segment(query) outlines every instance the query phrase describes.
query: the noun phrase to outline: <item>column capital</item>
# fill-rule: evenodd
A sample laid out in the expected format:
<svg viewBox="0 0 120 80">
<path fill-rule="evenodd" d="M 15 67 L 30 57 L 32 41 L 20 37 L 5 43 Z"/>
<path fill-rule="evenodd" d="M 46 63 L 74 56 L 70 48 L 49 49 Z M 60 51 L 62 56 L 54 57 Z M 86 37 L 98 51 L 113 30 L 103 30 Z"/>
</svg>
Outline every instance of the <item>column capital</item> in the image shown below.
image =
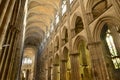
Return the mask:
<svg viewBox="0 0 120 80">
<path fill-rule="evenodd" d="M 85 13 L 88 15 L 93 13 L 90 11 Z"/>
<path fill-rule="evenodd" d="M 67 62 L 67 59 L 61 59 L 61 62 Z"/>
<path fill-rule="evenodd" d="M 93 46 L 101 44 L 101 41 L 97 41 L 95 42 L 91 42 L 86 45 L 87 50 L 89 46 Z"/>
<path fill-rule="evenodd" d="M 95 42 L 91 42 L 87 44 L 87 46 L 92 45 L 96 45 L 101 43 L 101 41 L 97 41 Z"/>
<path fill-rule="evenodd" d="M 76 56 L 81 54 L 77 52 L 75 53 L 71 53 L 70 56 Z"/>
<path fill-rule="evenodd" d="M 49 69 L 44 69 L 47 71 Z"/>
<path fill-rule="evenodd" d="M 59 66 L 59 64 L 53 64 L 53 66 Z"/>
<path fill-rule="evenodd" d="M 48 68 L 52 68 L 50 65 Z"/>
</svg>

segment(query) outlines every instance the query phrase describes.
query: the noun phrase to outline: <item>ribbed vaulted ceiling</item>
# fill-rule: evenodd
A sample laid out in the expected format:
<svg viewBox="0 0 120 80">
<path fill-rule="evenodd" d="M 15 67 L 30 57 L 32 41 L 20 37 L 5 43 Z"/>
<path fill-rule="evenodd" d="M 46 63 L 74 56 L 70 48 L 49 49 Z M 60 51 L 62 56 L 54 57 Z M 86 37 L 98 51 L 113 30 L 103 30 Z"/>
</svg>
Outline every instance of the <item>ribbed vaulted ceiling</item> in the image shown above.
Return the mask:
<svg viewBox="0 0 120 80">
<path fill-rule="evenodd" d="M 38 46 L 43 38 L 46 32 L 46 30 L 50 28 L 51 23 L 54 19 L 56 13 L 59 8 L 60 0 L 28 0 L 28 6 L 27 21 L 26 27 L 25 38 L 25 45 L 31 45 Z"/>
</svg>

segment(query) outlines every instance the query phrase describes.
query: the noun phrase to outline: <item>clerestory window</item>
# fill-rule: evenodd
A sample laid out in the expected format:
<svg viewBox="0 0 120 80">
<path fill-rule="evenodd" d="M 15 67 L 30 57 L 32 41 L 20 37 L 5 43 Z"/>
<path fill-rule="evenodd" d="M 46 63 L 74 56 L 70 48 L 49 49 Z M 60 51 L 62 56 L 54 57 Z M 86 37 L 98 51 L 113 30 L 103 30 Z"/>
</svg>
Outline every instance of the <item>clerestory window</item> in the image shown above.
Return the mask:
<svg viewBox="0 0 120 80">
<path fill-rule="evenodd" d="M 32 59 L 28 57 L 24 57 L 23 60 L 22 64 L 32 64 Z"/>
<path fill-rule="evenodd" d="M 70 0 L 70 5 L 73 1 L 74 0 Z"/>
<path fill-rule="evenodd" d="M 109 29 L 108 29 L 106 33 L 106 41 L 110 52 L 112 61 L 114 65 L 115 69 L 119 69 L 120 67 L 120 58 L 119 58 L 117 50 L 114 43 L 113 38 Z"/>
<path fill-rule="evenodd" d="M 59 15 L 57 11 L 56 18 L 56 25 L 59 21 Z"/>
<path fill-rule="evenodd" d="M 67 1 L 65 0 L 63 0 L 62 7 L 62 15 L 64 15 L 64 14 L 67 10 L 67 3 L 66 5 Z"/>
</svg>

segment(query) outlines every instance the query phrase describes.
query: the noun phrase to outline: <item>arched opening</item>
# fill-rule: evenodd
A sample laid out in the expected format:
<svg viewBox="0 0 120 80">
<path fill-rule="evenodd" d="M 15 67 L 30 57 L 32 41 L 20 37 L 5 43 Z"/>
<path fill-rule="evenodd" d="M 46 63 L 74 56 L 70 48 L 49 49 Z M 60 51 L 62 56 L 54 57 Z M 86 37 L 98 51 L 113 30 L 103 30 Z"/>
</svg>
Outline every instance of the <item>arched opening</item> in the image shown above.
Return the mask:
<svg viewBox="0 0 120 80">
<path fill-rule="evenodd" d="M 106 11 L 108 7 L 108 3 L 107 0 L 97 0 L 94 4 L 92 8 L 93 19 L 94 18 L 95 19 L 101 15 L 102 13 Z"/>
<path fill-rule="evenodd" d="M 81 72 L 80 70 L 81 74 L 81 78 L 84 80 L 89 80 L 87 79 L 91 80 L 91 75 L 90 70 L 91 72 L 90 68 L 91 70 L 91 65 L 89 52 L 87 48 L 86 47 L 86 42 L 84 40 L 80 40 L 79 47 L 78 45 L 78 50 L 80 54 L 80 68 Z"/>
<path fill-rule="evenodd" d="M 62 37 L 62 45 L 66 44 L 68 41 L 68 30 L 65 28 L 64 27 L 62 34 L 63 34 Z"/>
<path fill-rule="evenodd" d="M 66 60 L 68 60 L 68 48 L 66 46 L 63 50 L 63 58 Z"/>
<path fill-rule="evenodd" d="M 37 52 L 35 48 L 33 47 L 26 47 L 24 50 L 24 52 L 22 60 L 21 72 L 20 76 L 21 74 L 21 79 L 23 80 L 27 80 L 35 78 L 34 77 L 35 72 L 34 74 L 35 69 L 34 71 L 35 66 L 34 68 L 35 64 L 35 60 L 36 56 L 35 58 L 36 54 L 36 52 Z"/>
<path fill-rule="evenodd" d="M 75 26 L 75 35 L 82 31 L 84 29 L 83 26 L 82 18 L 78 16 L 76 19 Z"/>
<path fill-rule="evenodd" d="M 60 80 L 60 62 L 59 55 L 57 53 L 54 58 L 54 60 L 52 72 L 52 79 L 55 80 Z"/>
<path fill-rule="evenodd" d="M 87 44 L 85 40 L 83 40 L 85 39 L 81 37 L 77 37 L 76 41 L 75 39 L 74 49 L 75 53 L 78 53 L 79 55 L 78 54 L 79 58 L 79 66 L 80 74 L 81 78 L 80 76 L 81 79 L 79 80 L 92 80 L 91 71 L 91 67 L 90 54 L 86 46 L 87 46 Z"/>
<path fill-rule="evenodd" d="M 57 53 L 55 56 L 55 60 L 54 64 L 59 65 L 60 59 L 59 60 L 59 55 Z"/>
<path fill-rule="evenodd" d="M 64 47 L 63 52 L 63 56 L 62 57 L 64 61 L 62 64 L 63 64 L 65 69 L 62 70 L 66 70 L 62 72 L 66 73 L 63 75 L 66 75 L 64 79 L 67 80 L 71 80 L 71 67 L 69 54 L 68 49 L 67 47 Z"/>
<path fill-rule="evenodd" d="M 104 55 L 103 53 L 105 60 L 106 64 L 110 78 L 114 80 L 119 80 L 120 78 L 119 76 L 120 72 L 120 56 L 119 49 L 120 51 L 119 46 L 120 43 L 118 43 L 118 40 L 120 36 L 119 29 L 119 27 L 116 27 L 110 24 L 108 24 L 106 23 L 103 27 L 101 31 L 100 37 L 103 45 L 102 44 L 103 48 L 102 47 L 103 51 Z"/>
<path fill-rule="evenodd" d="M 49 47 L 49 54 L 52 55 L 53 53 L 53 43 L 51 43 Z"/>
<path fill-rule="evenodd" d="M 59 40 L 58 35 L 55 40 L 55 44 L 54 49 L 55 47 L 55 52 L 59 50 Z"/>
</svg>

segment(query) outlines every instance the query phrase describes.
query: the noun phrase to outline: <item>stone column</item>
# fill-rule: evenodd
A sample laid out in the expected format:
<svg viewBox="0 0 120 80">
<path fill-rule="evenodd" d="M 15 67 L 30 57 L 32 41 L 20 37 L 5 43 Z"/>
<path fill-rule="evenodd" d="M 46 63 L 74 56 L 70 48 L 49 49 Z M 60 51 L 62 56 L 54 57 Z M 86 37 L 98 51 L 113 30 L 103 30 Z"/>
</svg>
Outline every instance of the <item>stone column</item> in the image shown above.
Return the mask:
<svg viewBox="0 0 120 80">
<path fill-rule="evenodd" d="M 0 14 L 0 25 L 2 24 L 3 19 L 5 18 L 5 13 L 6 13 L 10 0 L 4 0 L 2 1 L 3 3 L 0 5 L 1 14 Z M 0 26 L 1 28 L 2 26 Z M 4 2 L 3 1 L 4 1 Z"/>
<path fill-rule="evenodd" d="M 9 32 L 10 34 L 10 29 L 7 29 L 7 31 L 3 45 L 4 45 L 8 44 L 8 40 L 7 42 L 9 35 L 10 37 Z M 0 66 L 1 64 L 2 58 L 5 50 L 9 45 L 5 46 L 2 46 L 2 51 L 0 55 Z"/>
<path fill-rule="evenodd" d="M 29 70 L 27 68 L 26 73 L 26 80 L 29 80 Z"/>
<path fill-rule="evenodd" d="M 6 59 L 7 55 L 7 51 L 9 47 L 10 46 L 6 46 L 4 49 L 4 50 L 1 56 L 2 56 L 0 60 L 0 75 L 1 73 L 0 77 L 2 74 L 3 70 Z M 6 44 L 9 44 L 12 34 L 11 36 L 11 30 L 9 30 L 8 37 L 7 36 Z"/>
<path fill-rule="evenodd" d="M 61 60 L 60 71 L 60 80 L 67 80 L 67 60 Z"/>
<path fill-rule="evenodd" d="M 0 80 L 5 80 L 7 77 L 6 76 L 8 72 L 9 65 L 11 62 L 11 57 L 13 46 L 14 40 L 16 33 L 15 35 L 15 31 L 13 31 L 12 34 L 10 42 L 10 44 L 7 55 L 4 68 L 3 69 L 2 79 Z"/>
<path fill-rule="evenodd" d="M 45 80 L 48 80 L 48 69 L 45 69 Z"/>
<path fill-rule="evenodd" d="M 5 15 L 6 16 L 3 21 L 1 25 L 0 24 L 1 28 L 0 26 L 1 33 L 0 38 L 0 54 L 1 56 L 2 48 L 2 47 L 6 33 L 8 26 L 9 23 L 11 18 L 14 6 L 16 0 L 12 0 L 10 3 Z M 8 0 L 8 1 L 9 1 L 10 0 Z"/>
<path fill-rule="evenodd" d="M 80 80 L 80 66 L 79 57 L 79 53 L 72 53 L 74 54 L 70 54 L 71 68 L 71 77 L 72 79 L 70 80 Z"/>
<path fill-rule="evenodd" d="M 9 66 L 8 73 L 7 77 L 8 75 L 7 79 L 8 77 L 8 80 L 9 80 L 13 73 L 12 72 L 13 67 L 14 65 L 13 66 L 16 55 L 16 52 L 17 46 L 19 42 L 18 43 L 19 38 L 18 40 L 18 33 L 19 35 L 18 30 L 16 34 L 15 32 L 16 36 L 14 37 L 16 37 L 14 43 L 15 41 L 14 46 L 11 57 L 11 62 Z"/>
<path fill-rule="evenodd" d="M 59 80 L 59 70 L 58 69 L 59 65 L 58 64 L 54 64 L 53 67 L 53 76 L 52 80 Z"/>
<path fill-rule="evenodd" d="M 48 80 L 51 80 L 51 71 L 52 67 L 48 67 Z"/>
<path fill-rule="evenodd" d="M 109 80 L 108 71 L 107 71 L 105 62 L 102 50 L 101 45 L 100 47 L 101 44 L 98 45 L 99 42 L 94 42 L 92 34 L 90 28 L 89 29 L 88 16 L 87 17 L 86 12 L 83 2 L 84 4 L 83 0 L 79 0 L 79 2 L 82 14 L 80 15 L 83 16 L 83 22 L 87 37 L 89 45 L 88 48 L 90 52 L 91 58 L 92 72 L 92 73 L 94 76 L 93 75 L 93 80 Z"/>
<path fill-rule="evenodd" d="M 17 48 L 15 52 L 16 54 L 14 61 L 14 64 L 12 65 L 14 65 L 12 69 L 12 75 L 10 80 L 15 80 L 17 78 L 18 70 L 20 69 L 18 69 L 20 62 L 19 64 L 20 60 L 20 50 L 21 50 L 20 46 L 18 47 Z"/>
<path fill-rule="evenodd" d="M 110 80 L 110 78 L 108 74 L 108 72 L 106 66 L 105 60 L 104 57 L 102 49 L 103 51 L 102 46 L 102 45 L 100 41 L 98 42 L 90 43 L 88 44 L 88 48 L 90 52 L 91 60 L 92 70 L 93 80 Z"/>
</svg>

